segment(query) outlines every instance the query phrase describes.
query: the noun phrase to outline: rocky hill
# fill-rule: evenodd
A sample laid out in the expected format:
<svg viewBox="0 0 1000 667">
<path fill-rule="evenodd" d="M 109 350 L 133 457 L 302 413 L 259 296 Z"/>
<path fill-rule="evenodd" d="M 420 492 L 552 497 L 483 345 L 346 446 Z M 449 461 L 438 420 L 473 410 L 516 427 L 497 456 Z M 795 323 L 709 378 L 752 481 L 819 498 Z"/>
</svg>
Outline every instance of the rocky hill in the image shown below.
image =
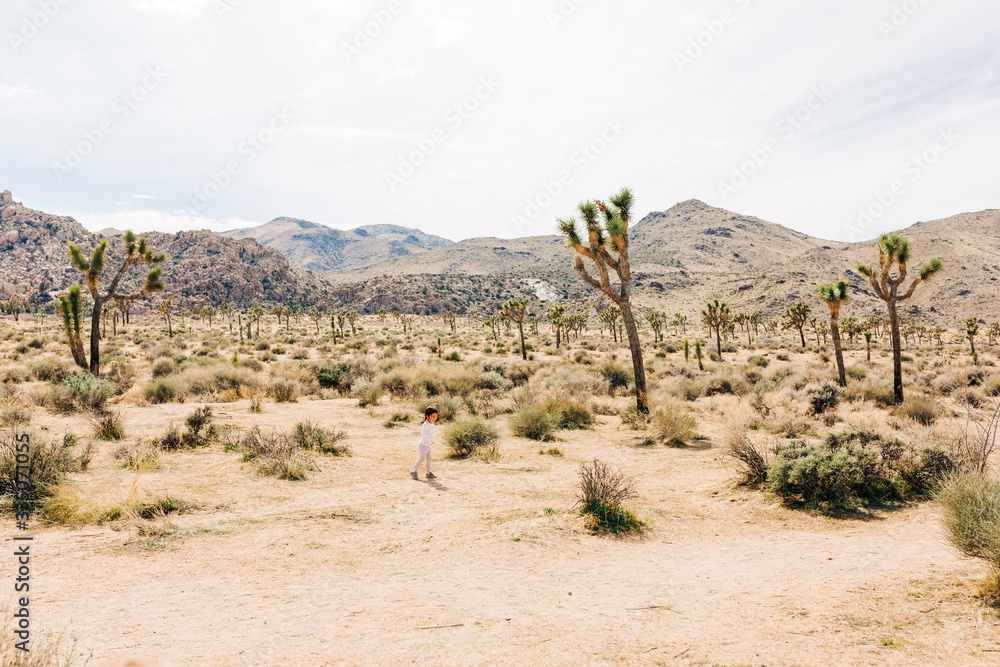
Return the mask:
<svg viewBox="0 0 1000 667">
<path fill-rule="evenodd" d="M 186 231 L 175 234 L 145 233 L 154 251 L 167 253 L 168 259 L 163 275 L 167 293 L 195 303 L 220 303 L 224 301 L 243 306 L 259 301 L 311 304 L 330 298 L 330 285 L 302 270 L 292 267 L 280 253 L 264 246 L 252 239 L 235 240 L 206 231 Z M 81 275 L 68 261 L 67 242 L 80 246 L 88 256 L 102 235 L 89 232 L 73 218 L 51 215 L 28 208 L 14 201 L 9 190 L 0 194 L 0 292 L 48 300 L 51 293 L 80 281 Z M 108 257 L 108 266 L 118 266 L 124 250 L 115 233 L 106 230 L 111 241 Z M 133 290 L 138 288 L 146 272 L 137 267 L 130 271 L 126 289 Z"/>
<path fill-rule="evenodd" d="M 399 226 L 382 224 L 363 226 L 348 230 L 334 229 L 320 224 L 287 217 L 279 217 L 266 224 L 251 228 L 223 232 L 225 236 L 237 239 L 252 238 L 269 247 L 279 251 L 295 266 L 318 271 L 343 271 L 379 262 L 421 253 L 451 245 L 452 241 L 417 230 Z"/>
</svg>

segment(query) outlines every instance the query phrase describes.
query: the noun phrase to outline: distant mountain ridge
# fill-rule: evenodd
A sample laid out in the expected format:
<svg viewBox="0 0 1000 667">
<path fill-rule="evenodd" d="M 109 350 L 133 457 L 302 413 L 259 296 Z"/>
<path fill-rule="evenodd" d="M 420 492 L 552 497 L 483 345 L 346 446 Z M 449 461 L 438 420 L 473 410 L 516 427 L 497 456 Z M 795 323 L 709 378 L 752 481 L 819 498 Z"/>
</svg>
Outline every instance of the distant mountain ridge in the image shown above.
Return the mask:
<svg viewBox="0 0 1000 667">
<path fill-rule="evenodd" d="M 255 227 L 222 232 L 226 236 L 237 239 L 252 238 L 280 252 L 295 266 L 314 271 L 345 271 L 398 257 L 418 254 L 451 245 L 452 241 L 417 230 L 391 224 L 373 224 L 342 230 L 317 223 L 289 217 L 279 217 L 266 224 Z"/>
</svg>

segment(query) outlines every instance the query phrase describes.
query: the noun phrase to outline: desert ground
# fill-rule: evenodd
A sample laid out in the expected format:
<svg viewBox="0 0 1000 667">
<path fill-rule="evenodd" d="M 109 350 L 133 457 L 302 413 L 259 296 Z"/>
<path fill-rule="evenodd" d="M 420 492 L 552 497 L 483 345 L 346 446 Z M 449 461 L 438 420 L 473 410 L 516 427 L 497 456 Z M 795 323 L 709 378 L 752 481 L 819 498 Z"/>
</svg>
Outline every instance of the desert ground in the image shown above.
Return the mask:
<svg viewBox="0 0 1000 667">
<path fill-rule="evenodd" d="M 866 364 L 864 344 L 848 345 L 847 364 L 856 369 L 842 399 L 820 416 L 809 411 L 809 388 L 836 373 L 826 345 L 797 345 L 798 332 L 765 333 L 750 349 L 737 333 L 722 361 L 710 361 L 704 331 L 668 332 L 662 344 L 646 331 L 651 404 L 693 416 L 694 428 L 675 441 L 635 417 L 629 386 L 608 387 L 601 364 L 628 361 L 628 350 L 595 328 L 567 338 L 557 351 L 548 323 L 529 335 L 531 360 L 522 362 L 515 328 L 494 340 L 491 330 L 459 318 L 454 332 L 440 318 L 415 318 L 404 335 L 399 322 L 370 316 L 335 342 L 329 327 L 264 320 L 259 338 L 243 342 L 224 321 L 174 323 L 174 337 L 150 313 L 106 332 L 104 369 L 114 391 L 99 408 L 68 404 L 56 395 L 74 371 L 59 321 L 3 318 L 0 330 L 6 430 L 29 432 L 34 443 L 55 443 L 86 464 L 66 471 L 33 518 L 32 619 L 35 645 L 61 656 L 60 665 L 338 665 L 342 664 L 995 665 L 1000 659 L 1000 617 L 982 597 L 989 568 L 950 546 L 936 502 L 926 497 L 889 502 L 802 503 L 743 482 L 726 443 L 738 432 L 770 445 L 787 440 L 818 441 L 831 432 L 874 431 L 916 447 L 953 445 L 971 406 L 989 410 L 996 367 L 989 347 L 973 364 L 957 330 L 942 346 L 911 345 L 905 366 L 908 395 L 932 402 L 936 413 L 924 424 L 877 401 L 891 382 L 891 361 L 882 338 Z M 581 464 L 598 459 L 629 477 L 637 494 L 626 503 L 643 527 L 616 533 L 594 528 L 578 505 Z M 246 434 L 285 435 L 304 422 L 336 434 L 337 452 L 292 451 L 276 473 L 246 452 Z M 542 441 L 524 437 L 514 425 L 519 409 L 549 400 L 582 402 L 595 421 L 583 429 L 557 429 Z M 493 426 L 500 437 L 486 454 L 450 459 L 447 435 L 458 419 L 478 419 Z M 434 448 L 434 480 L 409 477 L 426 403 L 442 407 Z M 196 409 L 211 407 L 211 432 L 187 446 L 168 443 Z M 359 373 L 350 386 L 323 386 L 313 369 L 335 361 Z M 705 372 L 681 353 L 681 338 L 705 340 Z M 118 432 L 110 439 L 95 426 L 100 414 L 114 414 Z"/>
</svg>

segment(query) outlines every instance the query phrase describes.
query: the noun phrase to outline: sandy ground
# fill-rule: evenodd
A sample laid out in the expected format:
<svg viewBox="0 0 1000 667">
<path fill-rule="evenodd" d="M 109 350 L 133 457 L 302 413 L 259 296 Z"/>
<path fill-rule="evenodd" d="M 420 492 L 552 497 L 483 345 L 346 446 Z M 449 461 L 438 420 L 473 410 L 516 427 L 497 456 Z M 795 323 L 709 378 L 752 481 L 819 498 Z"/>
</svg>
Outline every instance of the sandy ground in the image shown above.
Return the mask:
<svg viewBox="0 0 1000 667">
<path fill-rule="evenodd" d="M 944 541 L 932 504 L 918 505 L 868 520 L 832 518 L 784 508 L 757 492 L 732 486 L 733 474 L 717 446 L 698 449 L 636 448 L 616 417 L 602 417 L 596 430 L 560 433 L 561 458 L 539 454 L 539 443 L 505 437 L 498 462 L 445 460 L 440 427 L 434 456 L 438 480 L 409 479 L 420 424 L 383 428 L 388 408 L 369 416 L 353 400 L 301 401 L 288 407 L 266 403 L 264 414 L 251 414 L 246 402 L 214 405 L 223 423 L 286 428 L 305 418 L 348 429 L 353 458 L 322 457 L 308 481 L 292 482 L 257 476 L 238 456 L 219 447 L 164 455 L 164 469 L 140 475 L 113 466 L 105 443 L 92 471 L 80 477 L 98 493 L 138 487 L 199 503 L 199 509 L 169 518 L 180 530 L 172 539 L 153 543 L 137 536 L 135 525 L 41 528 L 35 532 L 35 628 L 73 633 L 93 666 L 118 666 L 137 658 L 144 665 L 526 664 L 807 665 L 995 665 L 1000 663 L 1000 622 L 973 598 L 984 569 L 958 556 Z M 573 508 L 579 464 L 596 457 L 620 466 L 636 479 L 641 496 L 635 507 L 652 526 L 642 537 L 616 538 L 588 533 Z M 196 406 L 126 407 L 130 436 L 156 436 Z M 44 419 L 50 432 L 87 431 L 81 417 Z"/>
</svg>

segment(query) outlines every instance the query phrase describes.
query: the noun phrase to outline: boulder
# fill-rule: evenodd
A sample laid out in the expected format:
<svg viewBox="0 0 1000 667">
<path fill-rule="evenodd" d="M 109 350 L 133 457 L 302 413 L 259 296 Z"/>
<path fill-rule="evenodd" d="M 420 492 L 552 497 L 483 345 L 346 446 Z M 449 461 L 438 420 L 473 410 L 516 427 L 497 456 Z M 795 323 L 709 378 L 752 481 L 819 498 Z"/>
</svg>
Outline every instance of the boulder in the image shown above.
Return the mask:
<svg viewBox="0 0 1000 667">
<path fill-rule="evenodd" d="M 0 220 L 5 220 L 12 217 L 18 213 L 18 207 L 12 205 L 6 206 L 0 212 Z"/>
<path fill-rule="evenodd" d="M 4 190 L 0 195 L 0 206 L 5 206 L 12 203 L 12 193 L 8 190 Z"/>
<path fill-rule="evenodd" d="M 12 244 L 17 242 L 19 239 L 19 232 L 16 230 L 10 230 L 4 234 L 4 240 L 8 243 Z"/>
</svg>

